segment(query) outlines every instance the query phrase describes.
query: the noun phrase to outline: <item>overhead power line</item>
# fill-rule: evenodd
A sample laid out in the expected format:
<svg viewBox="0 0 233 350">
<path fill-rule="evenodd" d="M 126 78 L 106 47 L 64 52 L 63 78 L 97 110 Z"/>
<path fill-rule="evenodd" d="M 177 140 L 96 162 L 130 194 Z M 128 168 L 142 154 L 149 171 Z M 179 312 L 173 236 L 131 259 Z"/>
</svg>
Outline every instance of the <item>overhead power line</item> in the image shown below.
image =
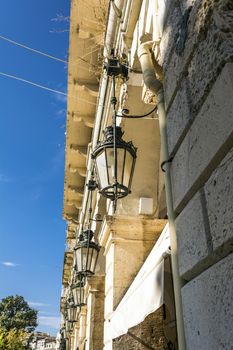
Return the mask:
<svg viewBox="0 0 233 350">
<path fill-rule="evenodd" d="M 46 53 L 32 48 L 30 47 L 17 42 L 5 37 L 0 35 L 0 38 L 13 44 L 28 50 L 44 56 L 54 60 L 62 62 L 68 64 L 68 61 L 64 60 L 59 58 Z"/>
<path fill-rule="evenodd" d="M 54 60 L 67 64 L 74 64 L 76 65 L 78 60 L 81 60 L 86 63 L 93 67 L 97 66 L 93 64 L 83 58 L 88 56 L 99 49 L 100 48 L 96 48 L 89 52 L 85 54 L 81 57 L 77 55 L 77 59 L 73 62 L 69 62 L 66 60 L 64 60 L 49 54 L 45 52 L 40 51 L 33 48 L 10 39 L 4 36 L 0 35 L 0 39 L 2 39 L 13 44 L 40 55 L 42 55 L 51 59 Z M 53 89 L 50 88 L 40 84 L 25 79 L 20 77 L 2 72 L 0 72 L 0 75 L 13 79 L 26 83 L 45 90 L 62 95 L 77 99 L 77 100 L 86 102 L 89 104 L 96 105 L 96 103 L 88 101 L 89 100 L 79 97 L 73 96 L 64 92 Z M 85 67 L 80 68 L 83 69 L 87 70 L 87 68 Z M 93 72 L 93 70 L 89 69 L 88 70 Z"/>
<path fill-rule="evenodd" d="M 7 74 L 3 72 L 0 72 L 0 75 L 10 78 L 26 83 L 40 88 L 43 89 L 59 94 L 67 96 L 67 93 L 53 89 L 49 88 L 39 84 L 33 82 L 14 75 Z"/>
<path fill-rule="evenodd" d="M 19 81 L 29 84 L 42 89 L 58 94 L 73 98 L 77 99 L 77 101 L 82 101 L 92 105 L 96 105 L 96 103 L 88 101 L 87 99 L 82 98 L 73 96 L 61 91 L 53 89 L 50 88 L 42 85 L 25 79 L 14 75 L 9 74 L 2 72 L 0 72 L 0 75 L 13 79 Z"/>
<path fill-rule="evenodd" d="M 54 60 L 60 62 L 67 64 L 71 63 L 72 65 L 78 63 L 76 62 L 80 60 L 88 64 L 93 67 L 97 67 L 96 65 L 91 63 L 84 59 L 84 58 L 88 56 L 94 52 L 99 50 L 99 48 L 94 49 L 91 51 L 87 53 L 82 56 L 77 56 L 77 60 L 73 61 L 75 62 L 70 62 L 66 60 L 56 57 L 47 53 L 33 48 L 8 38 L 4 36 L 0 35 L 0 39 L 2 39 L 6 41 L 30 51 L 46 57 Z M 81 68 L 84 69 L 86 68 Z"/>
</svg>

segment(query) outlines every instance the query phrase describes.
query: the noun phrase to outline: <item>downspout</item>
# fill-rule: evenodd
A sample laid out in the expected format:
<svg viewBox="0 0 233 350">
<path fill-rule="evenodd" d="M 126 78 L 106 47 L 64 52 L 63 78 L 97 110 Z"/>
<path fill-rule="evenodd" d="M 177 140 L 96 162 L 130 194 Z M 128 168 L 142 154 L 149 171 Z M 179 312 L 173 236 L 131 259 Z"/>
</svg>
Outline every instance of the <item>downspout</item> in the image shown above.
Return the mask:
<svg viewBox="0 0 233 350">
<path fill-rule="evenodd" d="M 131 2 L 128 7 L 127 10 L 128 10 L 128 14 L 125 17 L 124 21 L 122 25 L 121 31 L 124 33 L 125 33 L 124 38 L 124 40 L 128 48 L 130 48 L 132 44 L 133 39 L 133 35 L 138 19 L 140 15 L 141 8 L 143 1 L 144 0 L 131 0 Z"/>
<path fill-rule="evenodd" d="M 104 53 L 104 57 L 108 57 L 112 48 L 115 43 L 117 30 L 120 24 L 120 21 L 122 16 L 122 12 L 124 1 L 125 0 L 110 0 L 110 5 L 108 21 L 107 25 L 105 38 Z"/>
<path fill-rule="evenodd" d="M 182 304 L 181 293 L 182 282 L 179 273 L 178 264 L 177 241 L 175 222 L 175 215 L 173 207 L 172 187 L 171 183 L 170 162 L 166 162 L 163 167 L 165 172 L 165 188 L 170 235 L 171 247 L 171 256 L 173 280 L 175 302 L 176 316 L 178 340 L 178 350 L 185 350 L 186 347 L 185 342 L 184 328 Z M 147 42 L 140 45 L 138 49 L 138 56 L 141 66 L 145 85 L 157 96 L 157 102 L 159 121 L 161 144 L 162 161 L 167 161 L 169 158 L 166 122 L 166 115 L 164 101 L 164 91 L 162 82 L 157 79 L 155 75 L 155 69 L 152 61 L 151 50 L 154 42 Z"/>
</svg>

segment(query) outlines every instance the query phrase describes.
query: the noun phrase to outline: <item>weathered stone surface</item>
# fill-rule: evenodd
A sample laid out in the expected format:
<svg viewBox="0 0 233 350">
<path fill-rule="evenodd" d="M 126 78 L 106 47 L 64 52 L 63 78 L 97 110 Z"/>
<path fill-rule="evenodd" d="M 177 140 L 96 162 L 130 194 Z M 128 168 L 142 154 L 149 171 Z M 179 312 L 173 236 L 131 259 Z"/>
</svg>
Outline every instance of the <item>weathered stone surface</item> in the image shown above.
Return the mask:
<svg viewBox="0 0 233 350">
<path fill-rule="evenodd" d="M 211 243 L 207 239 L 211 237 L 210 234 L 206 215 L 205 200 L 203 197 L 203 191 L 199 191 L 192 199 L 178 217 L 176 222 L 178 246 L 179 262 L 179 271 L 183 279 L 189 280 L 204 270 L 206 266 L 206 260 L 211 251 L 210 252 Z"/>
<path fill-rule="evenodd" d="M 170 106 L 171 100 L 179 89 L 179 85 L 182 80 L 187 74 L 188 65 L 198 41 L 198 35 L 200 26 L 199 21 L 198 10 L 200 6 L 200 0 L 199 0 L 194 3 L 194 7 L 190 10 L 189 19 L 186 26 L 182 25 L 183 17 L 188 9 L 192 4 L 192 2 L 189 2 L 181 1 L 181 6 L 181 10 L 177 24 L 174 20 L 171 24 L 172 30 L 177 31 L 177 26 L 179 29 L 179 34 L 176 38 L 176 43 L 171 44 L 173 50 L 169 54 L 169 60 L 163 62 L 164 73 L 165 100 L 168 107 Z M 176 46 L 181 36 L 185 36 L 184 50 L 179 54 L 177 53 Z M 182 5 L 182 2 L 186 3 Z"/>
<path fill-rule="evenodd" d="M 206 184 L 205 189 L 209 219 L 213 243 L 213 248 L 218 251 L 218 254 L 226 254 L 230 251 L 233 251 L 233 148 L 227 155 L 218 167 L 214 172 Z"/>
<path fill-rule="evenodd" d="M 209 92 L 209 88 L 214 81 L 224 65 L 227 62 L 233 61 L 233 22 L 232 11 L 229 11 L 228 7 L 220 6 L 223 1 L 215 2 L 217 4 L 212 4 L 209 9 L 209 14 L 203 7 L 199 12 L 199 16 L 202 17 L 206 16 L 205 22 L 199 36 L 199 40 L 201 40 L 195 51 L 193 58 L 190 63 L 188 70 L 188 75 L 190 83 L 190 88 L 193 105 L 193 113 L 195 114 L 201 106 L 203 100 Z M 211 19 L 207 17 L 211 15 Z M 207 1 L 202 1 L 207 4 Z"/>
<path fill-rule="evenodd" d="M 195 0 L 179 0 L 182 11 L 184 11 L 191 6 L 192 6 L 196 3 L 195 2 L 197 3 L 199 1 Z"/>
<path fill-rule="evenodd" d="M 175 95 L 178 89 L 178 81 L 182 79 L 182 77 L 179 68 L 182 64 L 182 58 L 177 55 L 175 51 L 174 50 L 171 58 L 167 67 L 164 67 L 164 80 L 163 82 L 164 86 L 164 90 L 165 102 L 167 108 L 170 107 L 171 101 L 171 100 Z"/>
<path fill-rule="evenodd" d="M 186 350 L 219 350 L 225 349 L 230 350 L 233 346 L 233 334 L 232 330 L 233 318 L 233 313 L 232 309 L 233 301 L 233 255 L 231 254 L 204 272 L 199 276 L 184 286 L 182 290 L 183 309 L 185 330 L 186 342 Z"/>
<path fill-rule="evenodd" d="M 217 1 L 213 0 L 196 0 L 195 2 L 189 1 L 181 1 L 181 6 L 183 15 L 190 5 L 193 5 L 190 12 L 187 27 L 182 28 L 181 35 L 186 35 L 185 45 L 182 53 L 178 54 L 174 48 L 169 60 L 169 64 L 164 64 L 165 77 L 164 80 L 166 105 L 169 107 L 175 95 L 179 88 L 180 83 L 184 77 L 188 75 L 190 83 L 194 108 L 192 112 L 196 113 L 206 97 L 220 71 L 226 62 L 233 62 L 233 32 L 232 1 L 228 0 L 221 0 Z"/>
<path fill-rule="evenodd" d="M 191 120 L 191 110 L 190 106 L 191 106 L 189 95 L 189 85 L 187 79 L 184 79 L 167 115 L 167 128 L 168 142 L 169 154 L 174 153 L 181 140 L 183 136 L 186 132 Z"/>
<path fill-rule="evenodd" d="M 172 51 L 175 45 L 175 39 L 181 19 L 181 13 L 179 5 L 176 1 L 172 1 L 170 5 L 169 6 L 169 10 L 168 12 L 166 21 L 164 25 L 162 36 L 160 44 L 160 61 L 159 63 L 165 67 L 168 65 L 168 61 Z"/>
<path fill-rule="evenodd" d="M 123 335 L 117 338 L 113 342 L 113 350 L 140 350 L 151 349 L 164 350 L 165 340 L 163 328 L 163 312 L 162 307 L 155 312 L 147 316 L 145 320 L 140 324 L 136 326 L 129 329 L 128 334 Z"/>
<path fill-rule="evenodd" d="M 198 115 L 185 137 L 172 163 L 172 173 L 173 187 L 174 205 L 177 212 L 180 212 L 188 201 L 200 187 L 202 187 L 216 167 L 221 161 L 233 145 L 233 119 L 232 115 L 233 107 L 233 64 L 226 64 Z"/>
</svg>

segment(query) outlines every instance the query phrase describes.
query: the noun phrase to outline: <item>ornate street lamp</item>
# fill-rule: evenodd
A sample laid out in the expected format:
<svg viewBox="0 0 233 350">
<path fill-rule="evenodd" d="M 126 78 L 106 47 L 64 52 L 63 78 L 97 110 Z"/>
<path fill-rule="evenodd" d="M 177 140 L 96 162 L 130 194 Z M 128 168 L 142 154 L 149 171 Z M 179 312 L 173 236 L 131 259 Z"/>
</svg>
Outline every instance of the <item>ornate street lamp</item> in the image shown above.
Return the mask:
<svg viewBox="0 0 233 350">
<path fill-rule="evenodd" d="M 80 274 L 85 276 L 89 276 L 94 274 L 98 258 L 98 256 L 100 249 L 99 245 L 95 243 L 92 239 L 94 235 L 93 231 L 89 229 L 84 231 L 83 232 L 79 237 L 78 242 L 75 248 L 74 247 L 75 269 L 77 274 Z"/>
<path fill-rule="evenodd" d="M 63 331 L 62 337 L 61 335 L 60 345 L 59 349 L 62 350 L 66 350 L 66 335 Z"/>
<path fill-rule="evenodd" d="M 76 321 L 77 315 L 77 307 L 73 304 L 68 304 L 67 307 L 67 320 L 71 323 Z"/>
<path fill-rule="evenodd" d="M 62 327 L 60 331 L 61 337 L 61 339 L 66 339 L 67 336 L 66 331 L 66 327 L 64 327 L 66 326 Z"/>
<path fill-rule="evenodd" d="M 83 275 L 79 274 L 75 274 L 74 279 L 71 286 L 71 290 L 72 292 L 74 304 L 75 306 L 80 308 L 86 304 L 85 301 L 85 295 L 84 291 L 85 279 Z"/>
<path fill-rule="evenodd" d="M 131 142 L 126 142 L 122 139 L 123 133 L 122 129 L 118 126 L 113 127 L 109 126 L 104 131 L 105 138 L 103 142 L 99 142 L 92 155 L 95 161 L 95 166 L 100 192 L 103 196 L 114 201 L 120 198 L 127 196 L 130 192 L 132 181 L 136 158 L 136 149 Z"/>
<path fill-rule="evenodd" d="M 77 308 L 74 303 L 72 292 L 70 286 L 69 288 L 69 292 L 68 297 L 66 303 L 65 309 L 66 321 L 67 321 L 71 323 L 75 322 L 77 318 Z"/>
<path fill-rule="evenodd" d="M 67 338 L 69 333 L 70 334 L 72 332 L 73 328 L 73 322 L 71 322 L 67 320 L 66 319 L 65 326 L 66 332 L 66 336 Z"/>
<path fill-rule="evenodd" d="M 127 79 L 128 75 L 128 68 L 125 62 L 121 63 L 114 55 L 114 50 L 112 50 L 111 56 L 105 67 L 108 76 L 112 77 L 112 96 L 111 103 L 113 107 L 112 122 L 112 126 L 107 127 L 104 131 L 105 138 L 103 142 L 99 142 L 93 152 L 92 157 L 95 163 L 95 170 L 97 175 L 98 185 L 100 192 L 104 197 L 108 198 L 114 202 L 114 210 L 115 212 L 117 200 L 126 196 L 130 193 L 136 158 L 136 149 L 131 142 L 125 142 L 122 138 L 123 133 L 120 127 L 115 125 L 117 116 L 116 108 L 117 100 L 115 94 L 115 81 L 116 77 L 120 76 L 124 79 Z"/>
</svg>

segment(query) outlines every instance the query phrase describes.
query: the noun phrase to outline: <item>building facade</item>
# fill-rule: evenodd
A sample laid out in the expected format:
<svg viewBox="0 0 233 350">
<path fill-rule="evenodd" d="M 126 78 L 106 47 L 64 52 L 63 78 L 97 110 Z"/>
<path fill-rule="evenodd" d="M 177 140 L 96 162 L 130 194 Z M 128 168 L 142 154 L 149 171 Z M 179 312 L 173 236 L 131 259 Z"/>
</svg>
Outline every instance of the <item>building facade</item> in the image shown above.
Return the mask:
<svg viewBox="0 0 233 350">
<path fill-rule="evenodd" d="M 233 6 L 232 0 L 110 0 L 71 0 L 69 60 L 64 199 L 64 217 L 67 221 L 67 249 L 64 256 L 63 287 L 61 302 L 62 323 L 61 328 L 61 348 L 70 350 L 167 349 L 214 350 L 231 349 L 233 344 L 232 321 L 233 256 L 232 252 L 233 212 L 232 208 L 233 186 Z M 85 250 L 86 256 L 98 251 L 98 261 L 93 272 L 85 259 L 85 269 L 79 270 L 78 253 Z M 119 126 L 124 133 L 123 139 L 118 135 Z M 72 299 L 76 295 L 78 303 Z"/>
<path fill-rule="evenodd" d="M 53 337 L 46 333 L 40 332 L 35 332 L 31 343 L 30 346 L 31 349 L 36 350 L 55 350 L 59 349 L 59 345 L 56 340 L 56 337 Z"/>
</svg>

